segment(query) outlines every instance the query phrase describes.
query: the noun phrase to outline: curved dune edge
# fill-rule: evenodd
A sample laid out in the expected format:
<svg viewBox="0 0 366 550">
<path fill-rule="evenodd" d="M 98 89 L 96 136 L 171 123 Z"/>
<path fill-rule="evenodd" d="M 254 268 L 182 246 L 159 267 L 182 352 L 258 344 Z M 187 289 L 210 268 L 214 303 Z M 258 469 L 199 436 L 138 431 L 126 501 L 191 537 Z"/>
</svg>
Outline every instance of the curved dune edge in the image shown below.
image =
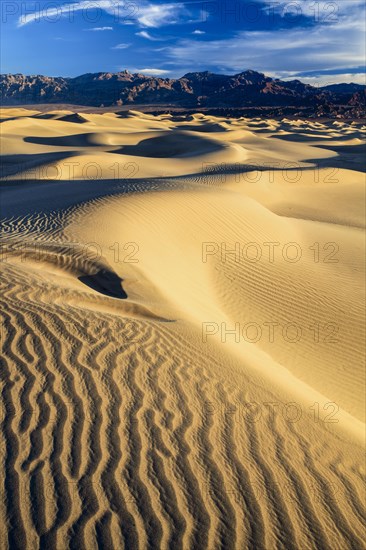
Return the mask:
<svg viewBox="0 0 366 550">
<path fill-rule="evenodd" d="M 236 193 L 213 189 L 208 192 L 204 190 L 152 194 L 110 199 L 87 212 L 81 225 L 77 219 L 66 229 L 75 240 L 97 239 L 97 234 L 101 244 L 111 241 L 113 235 L 119 235 L 122 242 L 129 242 L 132 237 L 139 243 L 139 261 L 133 269 L 158 289 L 172 309 L 174 318 L 189 318 L 200 331 L 205 323 L 213 323 L 218 341 L 222 340 L 221 323 L 230 332 L 239 322 L 239 332 L 246 324 L 254 323 L 264 329 L 266 323 L 293 323 L 302 330 L 303 336 L 298 343 L 288 343 L 281 337 L 272 343 L 264 337 L 256 344 L 243 341 L 242 336 L 236 344 L 233 336 L 227 338 L 224 347 L 231 348 L 244 359 L 257 348 L 274 359 L 273 367 L 263 356 L 263 374 L 276 379 L 278 369 L 274 363 L 280 363 L 299 378 L 317 393 L 335 397 L 339 407 L 351 413 L 346 425 L 352 427 L 351 417 L 356 416 L 353 427 L 360 437 L 364 437 L 364 425 L 356 422 L 356 417 L 364 422 L 363 390 L 364 376 L 362 367 L 364 311 L 360 299 L 363 291 L 364 267 L 357 256 L 364 243 L 364 235 L 358 230 L 348 230 L 340 226 L 319 228 L 311 223 L 278 217 L 251 199 L 242 197 L 241 202 Z M 234 250 L 237 243 L 253 243 L 257 246 L 265 242 L 288 243 L 289 233 L 304 255 L 300 263 L 285 262 L 281 256 L 273 263 L 265 260 L 264 251 L 270 248 L 261 245 L 262 261 L 253 263 L 240 259 L 229 253 L 221 261 L 220 250 L 222 242 L 228 250 Z M 341 262 L 327 264 L 313 261 L 311 248 L 319 235 L 319 229 L 323 229 L 324 243 L 335 242 L 342 252 Z M 311 325 L 325 326 L 337 320 L 337 342 L 312 342 Z M 207 255 L 206 262 L 202 262 L 202 249 L 204 242 L 218 250 Z M 347 293 L 351 273 L 355 292 L 354 297 Z M 183 241 L 185 254 L 177 254 Z M 164 234 L 164 248 L 159 237 Z M 294 282 L 288 287 L 288 277 Z M 131 266 L 122 265 L 122 271 Z M 284 381 L 287 377 L 278 373 Z M 308 287 L 314 296 L 309 296 Z"/>
<path fill-rule="evenodd" d="M 363 125 L 298 121 L 225 120 L 201 115 L 176 119 L 131 112 L 124 119 L 112 114 L 76 116 L 71 112 L 54 112 L 51 117 L 11 109 L 4 125 L 7 167 L 13 174 L 4 182 L 1 290 L 2 354 L 0 417 L 1 476 L 0 534 L 5 548 L 139 548 L 261 548 L 364 548 L 365 493 L 364 440 L 364 261 L 364 178 L 354 152 L 364 139 Z M 207 158 L 205 148 L 182 159 L 140 157 L 141 172 L 125 180 L 92 180 L 20 181 L 13 155 L 40 155 L 30 160 L 46 167 L 48 155 L 60 154 L 107 164 L 106 158 L 117 154 L 95 150 L 106 145 L 136 147 L 161 133 L 175 135 L 182 146 L 182 132 L 202 134 L 202 142 L 225 144 L 212 152 L 213 169 L 208 172 L 199 167 Z M 301 340 L 292 344 L 276 329 L 274 341 L 268 340 L 267 322 L 301 326 Z M 253 324 L 262 328 L 262 336 L 256 343 L 228 334 L 225 342 L 220 327 L 223 322 L 228 330 Z M 250 248 L 246 257 L 223 253 L 222 242 L 229 251 L 252 242 L 261 249 L 262 257 L 253 263 Z M 296 242 L 302 251 L 299 262 L 285 261 L 281 251 L 288 242 Z M 330 323 L 338 325 L 337 340 L 330 342 L 324 326 Z M 286 163 L 296 161 L 303 169 L 297 182 Z M 268 241 L 279 243 L 273 262 L 268 261 Z M 47 138 L 48 132 L 53 145 L 24 141 L 23 137 Z M 319 341 L 315 341 L 309 326 L 320 326 Z M 76 150 L 58 144 L 73 137 Z M 204 338 L 204 323 L 216 332 Z M 337 243 L 338 250 L 323 248 L 327 243 Z M 349 147 L 347 154 L 336 152 L 337 147 Z M 203 243 L 211 244 L 204 260 Z M 90 143 L 79 135 L 93 135 Z M 234 157 L 224 165 L 226 153 Z M 265 168 L 258 179 L 257 166 Z M 271 170 L 280 161 L 280 170 Z"/>
</svg>

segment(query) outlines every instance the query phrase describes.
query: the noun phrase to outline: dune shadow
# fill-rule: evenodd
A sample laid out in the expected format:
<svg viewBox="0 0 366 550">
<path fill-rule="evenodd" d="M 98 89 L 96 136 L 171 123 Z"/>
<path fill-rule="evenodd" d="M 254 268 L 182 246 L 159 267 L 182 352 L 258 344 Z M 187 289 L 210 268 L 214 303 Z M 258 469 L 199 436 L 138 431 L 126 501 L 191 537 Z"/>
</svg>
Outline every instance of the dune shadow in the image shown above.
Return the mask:
<svg viewBox="0 0 366 550">
<path fill-rule="evenodd" d="M 341 168 L 351 170 L 355 170 L 366 173 L 366 144 L 362 143 L 357 145 L 316 145 L 315 147 L 332 151 L 338 154 L 336 157 L 321 159 L 307 159 L 306 162 L 314 162 L 321 168 Z"/>
<path fill-rule="evenodd" d="M 41 120 L 57 120 L 58 116 L 57 114 L 53 113 L 44 113 L 40 114 L 37 114 L 32 116 L 31 118 L 33 118 Z"/>
<path fill-rule="evenodd" d="M 0 176 L 2 178 L 15 175 L 24 172 L 29 172 L 31 176 L 31 172 L 33 169 L 33 176 L 38 175 L 40 179 L 43 174 L 48 175 L 47 169 L 47 165 L 51 163 L 57 163 L 77 154 L 73 151 L 69 152 L 61 152 L 46 152 L 30 154 L 15 154 L 1 155 Z"/>
<path fill-rule="evenodd" d="M 210 123 L 206 123 L 208 124 L 197 125 L 183 124 L 175 126 L 179 129 L 203 133 L 213 133 L 224 132 L 228 131 L 228 129 L 220 124 Z"/>
<path fill-rule="evenodd" d="M 115 273 L 106 269 L 100 269 L 96 274 L 92 275 L 85 275 L 78 277 L 81 282 L 90 288 L 102 294 L 113 298 L 124 299 L 128 297 L 122 286 L 122 279 Z"/>
<path fill-rule="evenodd" d="M 324 135 L 324 132 L 316 136 L 300 131 L 295 135 L 289 134 L 283 135 L 279 135 L 273 134 L 271 137 L 275 139 L 280 140 L 298 143 L 308 142 L 310 143 L 316 141 L 325 141 L 323 142 L 334 140 L 334 137 L 331 137 Z"/>
<path fill-rule="evenodd" d="M 81 124 L 88 123 L 88 119 L 77 113 L 71 113 L 57 118 L 58 121 L 67 122 L 69 122 Z"/>
<path fill-rule="evenodd" d="M 344 136 L 327 136 L 324 131 L 319 133 L 315 131 L 314 132 L 310 131 L 308 132 L 301 129 L 294 134 L 278 135 L 274 134 L 270 137 L 280 140 L 292 142 L 310 142 L 318 141 L 331 142 L 335 140 L 338 141 L 348 141 L 359 136 L 357 132 Z M 322 145 L 319 147 L 323 148 L 327 148 L 327 145 Z"/>
<path fill-rule="evenodd" d="M 110 152 L 121 154 L 136 156 L 155 158 L 182 158 L 196 156 L 206 153 L 210 153 L 220 151 L 225 148 L 222 144 L 214 141 L 206 137 L 190 135 L 182 132 L 145 139 L 134 145 L 126 145 L 119 149 Z"/>
<path fill-rule="evenodd" d="M 100 146 L 100 143 L 96 142 L 94 144 L 93 139 L 96 135 L 93 133 L 84 133 L 82 134 L 78 134 L 53 137 L 30 136 L 23 138 L 24 142 L 29 143 L 40 145 L 50 146 L 73 147 Z"/>
<path fill-rule="evenodd" d="M 318 147 L 328 149 L 338 153 L 339 155 L 345 154 L 349 155 L 349 154 L 357 156 L 363 156 L 365 159 L 366 151 L 366 143 L 359 143 L 361 144 L 353 145 L 317 145 L 314 147 Z"/>
</svg>

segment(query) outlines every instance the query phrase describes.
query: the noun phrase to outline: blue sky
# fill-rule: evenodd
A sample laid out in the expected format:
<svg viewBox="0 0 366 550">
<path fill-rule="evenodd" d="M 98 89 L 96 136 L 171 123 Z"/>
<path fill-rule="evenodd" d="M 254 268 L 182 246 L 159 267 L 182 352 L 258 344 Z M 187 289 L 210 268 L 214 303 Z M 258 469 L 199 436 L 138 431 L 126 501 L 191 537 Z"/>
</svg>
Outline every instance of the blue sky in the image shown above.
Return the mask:
<svg viewBox="0 0 366 550">
<path fill-rule="evenodd" d="M 167 77 L 179 77 L 187 72 L 207 70 L 231 75 L 250 68 L 283 79 L 297 78 L 310 83 L 356 82 L 364 83 L 365 47 L 365 0 L 291 0 L 284 2 L 273 0 L 168 1 L 122 0 L 1 0 L 2 35 L 1 40 L 1 73 L 42 74 L 52 76 L 74 76 L 89 72 L 128 70 Z"/>
</svg>

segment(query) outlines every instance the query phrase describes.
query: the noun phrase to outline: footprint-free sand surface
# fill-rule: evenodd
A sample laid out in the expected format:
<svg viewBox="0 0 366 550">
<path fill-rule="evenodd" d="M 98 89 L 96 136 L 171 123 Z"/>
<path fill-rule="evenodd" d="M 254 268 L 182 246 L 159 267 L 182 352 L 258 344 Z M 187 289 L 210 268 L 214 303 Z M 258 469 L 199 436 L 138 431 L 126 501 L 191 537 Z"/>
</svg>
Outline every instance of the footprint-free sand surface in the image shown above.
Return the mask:
<svg viewBox="0 0 366 550">
<path fill-rule="evenodd" d="M 132 111 L 126 114 L 90 114 L 59 111 L 44 113 L 22 109 L 1 110 L 2 165 L 1 186 L 2 250 L 1 300 L 2 348 L 0 419 L 0 549 L 239 549 L 365 549 L 365 463 L 364 459 L 365 409 L 365 293 L 365 126 L 360 122 L 240 119 L 227 119 L 199 114 L 191 116 L 153 116 Z"/>
</svg>

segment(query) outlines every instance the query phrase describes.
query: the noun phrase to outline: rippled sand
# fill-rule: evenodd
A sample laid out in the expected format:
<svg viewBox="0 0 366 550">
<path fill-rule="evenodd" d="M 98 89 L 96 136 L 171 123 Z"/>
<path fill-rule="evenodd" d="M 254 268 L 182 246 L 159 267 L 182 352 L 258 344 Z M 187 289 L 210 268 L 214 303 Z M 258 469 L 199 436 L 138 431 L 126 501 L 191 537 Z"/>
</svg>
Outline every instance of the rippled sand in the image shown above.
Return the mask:
<svg viewBox="0 0 366 550">
<path fill-rule="evenodd" d="M 217 118 L 200 114 L 185 117 L 153 116 L 136 112 L 100 115 L 57 111 L 45 114 L 19 109 L 4 109 L 1 114 L 3 168 L 1 186 L 2 247 L 1 304 L 2 333 L 1 402 L 0 548 L 15 549 L 231 549 L 364 549 L 364 435 L 365 431 L 364 316 L 365 128 L 361 123 Z"/>
</svg>

